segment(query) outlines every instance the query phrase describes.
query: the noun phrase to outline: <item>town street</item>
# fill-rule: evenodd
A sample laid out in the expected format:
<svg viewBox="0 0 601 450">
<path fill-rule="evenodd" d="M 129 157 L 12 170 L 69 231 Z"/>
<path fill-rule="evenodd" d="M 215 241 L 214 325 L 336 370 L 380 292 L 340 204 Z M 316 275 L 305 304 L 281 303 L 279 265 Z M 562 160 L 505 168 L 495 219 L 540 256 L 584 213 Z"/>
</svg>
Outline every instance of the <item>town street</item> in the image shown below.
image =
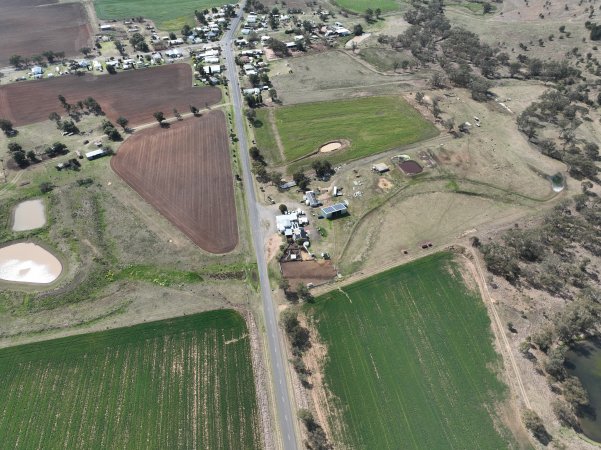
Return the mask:
<svg viewBox="0 0 601 450">
<path fill-rule="evenodd" d="M 259 219 L 258 205 L 254 189 L 243 114 L 243 101 L 238 76 L 238 71 L 234 59 L 233 43 L 242 13 L 242 2 L 238 17 L 232 20 L 230 27 L 222 41 L 222 50 L 224 55 L 235 119 L 235 131 L 239 139 L 239 148 L 245 194 L 248 205 L 250 229 L 255 250 L 263 305 L 271 371 L 271 380 L 273 384 L 277 413 L 276 425 L 279 429 L 284 449 L 289 450 L 297 449 L 296 422 L 293 401 L 289 393 L 285 367 L 286 359 L 282 339 L 280 338 L 276 312 L 269 282 L 267 266 L 264 250 L 264 244 Z"/>
</svg>

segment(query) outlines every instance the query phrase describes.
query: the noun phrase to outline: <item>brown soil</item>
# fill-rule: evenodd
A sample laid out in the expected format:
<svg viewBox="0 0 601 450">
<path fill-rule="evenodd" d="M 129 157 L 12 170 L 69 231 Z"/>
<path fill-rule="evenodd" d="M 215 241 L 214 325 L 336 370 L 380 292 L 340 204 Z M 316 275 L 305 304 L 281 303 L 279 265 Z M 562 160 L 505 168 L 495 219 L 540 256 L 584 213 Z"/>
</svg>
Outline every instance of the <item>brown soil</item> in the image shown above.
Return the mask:
<svg viewBox="0 0 601 450">
<path fill-rule="evenodd" d="M 150 69 L 136 70 L 110 75 L 93 76 L 88 74 L 81 76 L 70 75 L 54 79 L 16 83 L 0 87 L 0 116 L 11 120 L 15 126 L 19 126 L 46 120 L 51 112 L 65 113 L 58 99 L 58 95 L 63 95 L 68 103 L 72 104 L 91 96 L 98 102 L 109 119 L 114 121 L 121 115 L 129 120 L 130 127 L 153 121 L 153 112 L 162 111 L 167 115 L 175 108 L 182 112 L 187 112 L 191 104 L 201 108 L 217 102 L 221 99 L 221 90 L 212 87 L 200 88 L 193 88 L 192 71 L 188 64 L 174 64 Z"/>
<path fill-rule="evenodd" d="M 306 284 L 311 283 L 315 285 L 321 284 L 331 280 L 337 275 L 337 271 L 330 260 L 320 261 L 311 260 L 313 261 L 291 261 L 280 263 L 283 276 L 290 282 L 290 286 L 294 288 L 296 286 L 300 283 Z"/>
<path fill-rule="evenodd" d="M 341 140 L 336 140 L 325 143 L 319 147 L 318 152 L 321 153 L 328 153 L 342 150 L 350 146 L 350 141 L 343 139 L 339 139 Z"/>
<path fill-rule="evenodd" d="M 277 233 L 268 238 L 266 245 L 266 255 L 267 261 L 271 261 L 277 253 L 282 242 L 281 234 Z"/>
<path fill-rule="evenodd" d="M 30 57 L 48 50 L 57 52 L 64 51 L 67 56 L 77 55 L 82 47 L 91 46 L 91 30 L 84 7 L 79 2 L 67 3 L 58 3 L 54 0 L 0 0 L 0 65 L 8 64 L 10 56 L 16 54 L 26 57 Z"/>
<path fill-rule="evenodd" d="M 232 173 L 225 116 L 221 111 L 213 111 L 200 118 L 194 118 L 175 123 L 168 129 L 157 127 L 145 130 L 128 139 L 121 147 L 118 153 L 111 161 L 111 167 L 139 194 L 190 238 L 197 245 L 210 253 L 225 253 L 233 250 L 238 242 L 238 234 Z"/>
<path fill-rule="evenodd" d="M 394 185 L 387 179 L 383 177 L 380 177 L 378 180 L 378 188 L 383 189 L 381 190 L 387 191 L 393 187 Z"/>
</svg>

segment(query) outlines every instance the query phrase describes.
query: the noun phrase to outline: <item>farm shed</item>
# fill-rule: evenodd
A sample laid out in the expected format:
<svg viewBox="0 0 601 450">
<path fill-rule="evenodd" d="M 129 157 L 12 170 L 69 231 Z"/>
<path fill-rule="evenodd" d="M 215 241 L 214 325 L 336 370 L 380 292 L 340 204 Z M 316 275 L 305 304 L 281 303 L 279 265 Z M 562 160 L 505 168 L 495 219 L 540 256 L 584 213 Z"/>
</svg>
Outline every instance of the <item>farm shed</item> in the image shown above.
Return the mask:
<svg viewBox="0 0 601 450">
<path fill-rule="evenodd" d="M 307 191 L 305 194 L 304 198 L 306 205 L 310 206 L 310 207 L 314 208 L 321 205 L 321 204 L 317 199 L 317 197 L 314 191 Z"/>
<path fill-rule="evenodd" d="M 107 154 L 103 149 L 99 149 L 89 152 L 87 152 L 85 156 L 90 161 L 104 156 Z"/>
<path fill-rule="evenodd" d="M 389 166 L 383 163 L 379 163 L 374 165 L 373 164 L 372 170 L 381 174 L 389 171 Z"/>
<path fill-rule="evenodd" d="M 348 214 L 348 208 L 346 204 L 342 203 L 337 203 L 333 205 L 321 208 L 321 211 L 324 217 L 328 219 L 332 219 L 343 216 Z"/>
</svg>

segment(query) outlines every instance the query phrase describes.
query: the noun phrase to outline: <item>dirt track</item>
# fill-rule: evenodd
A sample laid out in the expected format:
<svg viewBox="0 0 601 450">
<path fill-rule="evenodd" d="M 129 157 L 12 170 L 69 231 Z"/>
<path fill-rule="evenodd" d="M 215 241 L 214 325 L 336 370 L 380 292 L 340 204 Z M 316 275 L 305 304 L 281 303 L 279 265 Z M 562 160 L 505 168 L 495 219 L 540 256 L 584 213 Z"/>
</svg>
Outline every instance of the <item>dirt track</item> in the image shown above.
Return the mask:
<svg viewBox="0 0 601 450">
<path fill-rule="evenodd" d="M 189 105 L 193 105 L 200 109 L 217 102 L 221 99 L 221 90 L 212 87 L 200 88 L 193 88 L 192 71 L 188 64 L 174 64 L 154 68 L 124 72 L 113 75 L 94 76 L 89 74 L 81 76 L 72 75 L 49 80 L 15 83 L 0 87 L 0 117 L 7 118 L 16 126 L 47 120 L 50 113 L 55 111 L 64 116 L 65 112 L 58 99 L 58 95 L 63 95 L 68 103 L 73 104 L 90 96 L 96 99 L 109 119 L 114 121 L 121 115 L 128 119 L 131 127 L 153 121 L 152 113 L 162 110 L 166 116 L 172 116 L 174 107 L 181 112 L 189 112 Z"/>
<path fill-rule="evenodd" d="M 79 3 L 58 3 L 54 0 L 0 0 L 0 64 L 4 65 L 8 63 L 10 56 L 16 54 L 26 57 L 30 57 L 48 50 L 58 52 L 63 51 L 68 55 L 77 55 L 80 48 L 91 45 L 91 31 L 84 7 Z"/>
<path fill-rule="evenodd" d="M 225 253 L 234 249 L 238 242 L 238 233 L 232 173 L 225 116 L 221 111 L 213 111 L 200 118 L 192 118 L 174 124 L 168 129 L 157 127 L 139 132 L 125 142 L 111 161 L 112 169 L 146 200 L 183 232 L 198 246 L 211 253 Z"/>
</svg>

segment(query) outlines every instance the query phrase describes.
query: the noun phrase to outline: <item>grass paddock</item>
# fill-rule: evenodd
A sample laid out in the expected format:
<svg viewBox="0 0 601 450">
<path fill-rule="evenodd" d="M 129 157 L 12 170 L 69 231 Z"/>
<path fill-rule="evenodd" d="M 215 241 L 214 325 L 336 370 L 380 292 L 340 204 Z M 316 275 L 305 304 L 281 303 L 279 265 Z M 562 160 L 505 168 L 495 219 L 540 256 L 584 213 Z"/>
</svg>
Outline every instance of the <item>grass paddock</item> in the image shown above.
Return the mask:
<svg viewBox="0 0 601 450">
<path fill-rule="evenodd" d="M 365 97 L 356 99 L 301 104 L 279 108 L 274 111 L 275 122 L 284 150 L 285 162 L 291 162 L 310 155 L 318 151 L 320 146 L 328 142 L 340 139 L 350 141 L 350 145 L 343 150 L 321 154 L 332 162 L 340 162 L 360 158 L 433 137 L 438 133 L 437 129 L 401 97 Z M 277 155 L 279 150 L 271 148 L 275 145 L 268 109 L 259 110 L 257 117 L 262 124 L 256 133 L 257 145 L 269 155 Z"/>
<path fill-rule="evenodd" d="M 490 324 L 485 307 L 477 294 L 467 288 L 451 254 L 442 253 L 401 266 L 319 297 L 305 311 L 327 349 L 324 371 L 324 383 L 332 394 L 327 401 L 335 441 L 345 448 L 362 449 L 508 448 L 507 436 L 502 436 L 496 429 L 504 430 L 494 416 L 495 404 L 503 399 L 506 390 L 493 371 L 500 368 L 500 361 L 493 348 Z M 332 410 L 340 412 L 337 419 L 331 414 Z"/>
<path fill-rule="evenodd" d="M 4 448 L 243 448 L 261 448 L 260 431 L 247 328 L 243 318 L 234 310 L 220 310 L 173 319 L 24 345 L 0 350 L 0 441 Z"/>
</svg>

